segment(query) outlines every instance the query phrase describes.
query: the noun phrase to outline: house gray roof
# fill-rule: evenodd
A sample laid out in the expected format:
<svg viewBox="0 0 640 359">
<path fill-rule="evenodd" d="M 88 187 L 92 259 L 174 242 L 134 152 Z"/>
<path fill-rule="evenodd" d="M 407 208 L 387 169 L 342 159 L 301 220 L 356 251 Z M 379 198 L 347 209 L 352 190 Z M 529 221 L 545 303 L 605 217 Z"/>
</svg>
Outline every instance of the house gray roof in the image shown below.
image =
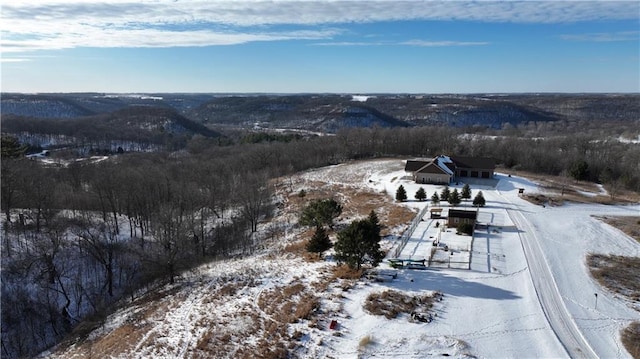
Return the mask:
<svg viewBox="0 0 640 359">
<path fill-rule="evenodd" d="M 467 218 L 475 220 L 477 219 L 477 211 L 460 210 L 454 209 L 450 209 L 448 215 L 449 218 Z"/>
<path fill-rule="evenodd" d="M 405 171 L 410 172 L 414 172 L 418 170 L 423 167 L 430 162 L 432 162 L 429 160 L 407 160 L 407 162 L 405 166 Z"/>
<path fill-rule="evenodd" d="M 458 168 L 467 168 L 486 169 L 495 170 L 496 165 L 494 158 L 480 157 L 471 157 L 455 156 L 451 156 L 451 158 L 454 162 Z"/>
</svg>

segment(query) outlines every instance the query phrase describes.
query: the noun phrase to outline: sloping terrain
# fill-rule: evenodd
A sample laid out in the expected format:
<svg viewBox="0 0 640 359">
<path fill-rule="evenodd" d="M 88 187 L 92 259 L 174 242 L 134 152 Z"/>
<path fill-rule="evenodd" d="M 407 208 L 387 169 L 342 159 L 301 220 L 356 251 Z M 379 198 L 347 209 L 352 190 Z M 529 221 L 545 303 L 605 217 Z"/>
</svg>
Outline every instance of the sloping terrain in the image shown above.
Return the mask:
<svg viewBox="0 0 640 359">
<path fill-rule="evenodd" d="M 378 126 L 385 127 L 435 125 L 442 125 L 458 127 L 475 126 L 501 128 L 504 123 L 517 124 L 530 121 L 552 121 L 560 118 L 551 113 L 535 108 L 511 103 L 507 100 L 468 96 L 377 95 L 360 97 L 348 95 L 329 95 L 323 96 L 302 95 L 292 96 L 219 97 L 208 102 L 189 113 L 193 118 L 206 123 L 220 123 L 250 126 L 301 128 L 318 131 L 334 132 L 341 128 Z"/>
<path fill-rule="evenodd" d="M 183 112 L 200 104 L 212 98 L 210 95 L 192 94 L 162 94 L 158 95 L 152 94 L 112 94 L 90 93 L 32 94 L 2 93 L 1 102 L 2 114 L 10 114 L 27 117 L 44 118 L 73 118 L 96 114 L 114 112 L 128 107 L 139 106 L 173 108 L 179 112 Z"/>
<path fill-rule="evenodd" d="M 341 128 L 360 127 L 407 127 L 407 123 L 362 102 L 353 100 L 353 96 L 341 95 L 313 95 L 279 96 L 270 96 L 218 97 L 204 104 L 190 112 L 189 116 L 200 122 L 211 124 L 222 124 L 252 128 L 286 128 L 301 129 L 324 132 L 335 132 Z"/>
<path fill-rule="evenodd" d="M 436 125 L 459 127 L 479 126 L 483 128 L 502 129 L 506 123 L 513 126 L 531 123 L 552 123 L 558 121 L 637 121 L 640 117 L 640 97 L 636 94 L 551 94 L 471 95 L 412 95 L 378 94 L 374 95 L 320 94 L 279 95 L 256 94 L 86 94 L 2 94 L 2 117 L 10 114 L 35 118 L 76 118 L 89 115 L 110 113 L 132 107 L 159 108 L 172 109 L 192 120 L 211 126 L 229 126 L 238 128 L 275 129 L 283 128 L 332 133 L 344 128 L 361 127 L 398 127 Z"/>
<path fill-rule="evenodd" d="M 114 112 L 84 117 L 53 119 L 27 118 L 13 115 L 2 115 L 2 132 L 17 135 L 21 141 L 32 145 L 51 146 L 81 146 L 85 144 L 93 144 L 99 148 L 112 148 L 113 144 L 127 142 L 140 146 L 157 145 L 166 145 L 172 142 L 181 141 L 183 137 L 197 134 L 207 137 L 216 137 L 220 134 L 179 114 L 174 109 L 138 106 L 125 108 Z"/>
<path fill-rule="evenodd" d="M 297 213 L 308 199 L 333 196 L 343 204 L 345 209 L 337 224 L 338 228 L 375 208 L 384 227 L 384 249 L 394 249 L 399 236 L 416 212 L 408 210 L 422 208 L 429 203 L 410 200 L 401 204 L 392 200 L 395 189 L 402 183 L 410 197 L 421 186 L 403 178 L 403 163 L 399 160 L 376 160 L 326 167 L 283 179 L 277 183 L 280 210 L 271 223 L 261 225 L 260 235 L 265 237 L 263 252 L 248 257 L 211 263 L 183 275 L 176 284 L 163 287 L 154 294 L 138 298 L 109 317 L 97 330 L 66 343 L 43 357 L 76 358 L 91 356 L 125 358 L 177 357 L 264 358 L 288 357 L 301 358 L 352 358 L 385 357 L 419 358 L 440 356 L 469 357 L 566 357 L 578 350 L 579 355 L 618 358 L 629 357 L 620 343 L 619 331 L 630 322 L 640 319 L 629 300 L 602 289 L 590 276 L 585 264 L 586 253 L 640 255 L 640 245 L 596 219 L 591 215 L 634 215 L 640 210 L 638 206 L 609 206 L 594 204 L 568 204 L 553 208 L 532 204 L 518 197 L 518 188 L 525 188 L 529 192 L 541 191 L 537 185 L 521 177 L 498 175 L 498 186 L 471 183 L 472 193 L 483 192 L 488 204 L 479 210 L 492 229 L 477 232 L 469 269 L 393 269 L 383 262 L 380 274 L 367 278 L 340 279 L 338 269 L 330 256 L 324 260 L 304 259 L 304 242 L 312 232 L 296 226 Z M 390 318 L 372 313 L 368 307 L 372 298 L 379 298 L 390 290 L 403 293 L 410 298 L 439 297 L 426 315 L 433 317 L 428 321 L 421 321 L 403 312 Z M 430 220 L 425 218 L 411 237 L 411 243 L 401 255 L 416 259 L 432 247 Z M 583 348 L 570 347 L 551 320 L 560 317 L 568 327 L 584 340 Z M 540 298 L 552 296 L 563 316 L 540 305 Z M 535 268 L 549 273 L 544 286 L 534 284 L 540 275 Z M 441 186 L 424 185 L 428 194 L 442 190 Z M 533 252 L 523 250 L 524 243 L 535 246 Z M 280 232 L 270 234 L 269 228 L 283 228 Z M 307 197 L 298 195 L 303 188 Z M 598 293 L 596 305 L 593 293 Z"/>
</svg>

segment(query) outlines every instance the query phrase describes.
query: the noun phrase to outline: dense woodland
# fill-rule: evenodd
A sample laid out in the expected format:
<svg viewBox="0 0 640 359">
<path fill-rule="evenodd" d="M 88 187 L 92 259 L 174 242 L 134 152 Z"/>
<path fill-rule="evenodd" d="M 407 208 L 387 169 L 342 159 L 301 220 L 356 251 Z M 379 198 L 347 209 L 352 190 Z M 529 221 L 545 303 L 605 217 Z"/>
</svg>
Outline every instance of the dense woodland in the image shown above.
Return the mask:
<svg viewBox="0 0 640 359">
<path fill-rule="evenodd" d="M 281 194 L 275 191 L 274 181 L 299 171 L 353 160 L 380 157 L 428 157 L 440 154 L 493 157 L 503 167 L 603 183 L 612 193 L 624 188 L 640 193 L 640 144 L 618 141 L 616 135 L 639 136 L 640 124 L 637 120 L 585 121 L 543 121 L 504 126 L 500 131 L 483 128 L 457 128 L 444 126 L 348 128 L 329 136 L 262 134 L 236 130 L 227 134 L 226 140 L 198 134 L 185 136 L 182 149 L 168 148 L 158 152 L 116 154 L 100 161 L 69 161 L 56 165 L 25 158 L 25 145 L 8 136 L 3 136 L 2 159 L 2 355 L 8 357 L 32 356 L 61 340 L 76 328 L 77 333 L 98 324 L 114 306 L 132 299 L 165 283 L 173 283 L 183 272 L 203 262 L 250 253 L 264 245 L 267 236 L 277 236 L 279 229 L 260 230 L 278 207 Z"/>
</svg>

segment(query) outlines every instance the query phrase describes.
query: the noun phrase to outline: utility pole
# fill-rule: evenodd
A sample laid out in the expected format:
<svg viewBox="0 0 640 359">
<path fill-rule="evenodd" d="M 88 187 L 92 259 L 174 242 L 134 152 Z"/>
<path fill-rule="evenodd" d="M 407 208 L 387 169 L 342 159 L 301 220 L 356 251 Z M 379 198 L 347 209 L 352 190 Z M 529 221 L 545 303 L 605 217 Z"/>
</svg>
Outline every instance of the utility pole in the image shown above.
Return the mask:
<svg viewBox="0 0 640 359">
<path fill-rule="evenodd" d="M 594 309 L 598 310 L 597 309 L 597 304 L 598 294 L 596 293 L 594 293 L 595 299 L 595 304 Z"/>
</svg>

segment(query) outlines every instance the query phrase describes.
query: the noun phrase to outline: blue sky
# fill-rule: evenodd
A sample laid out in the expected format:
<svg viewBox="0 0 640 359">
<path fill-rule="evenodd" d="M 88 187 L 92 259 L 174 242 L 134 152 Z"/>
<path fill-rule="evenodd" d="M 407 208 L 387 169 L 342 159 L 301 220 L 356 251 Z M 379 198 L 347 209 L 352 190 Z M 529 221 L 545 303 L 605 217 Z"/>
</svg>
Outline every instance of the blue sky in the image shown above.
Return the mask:
<svg viewBox="0 0 640 359">
<path fill-rule="evenodd" d="M 640 92 L 640 1 L 634 1 L 354 1 L 223 1 L 131 0 L 101 2 L 82 0 L 14 0 L 2 4 L 0 24 L 2 58 L 1 91 L 8 92 L 260 92 L 281 93 L 314 92 L 348 93 L 617 92 Z"/>
</svg>

